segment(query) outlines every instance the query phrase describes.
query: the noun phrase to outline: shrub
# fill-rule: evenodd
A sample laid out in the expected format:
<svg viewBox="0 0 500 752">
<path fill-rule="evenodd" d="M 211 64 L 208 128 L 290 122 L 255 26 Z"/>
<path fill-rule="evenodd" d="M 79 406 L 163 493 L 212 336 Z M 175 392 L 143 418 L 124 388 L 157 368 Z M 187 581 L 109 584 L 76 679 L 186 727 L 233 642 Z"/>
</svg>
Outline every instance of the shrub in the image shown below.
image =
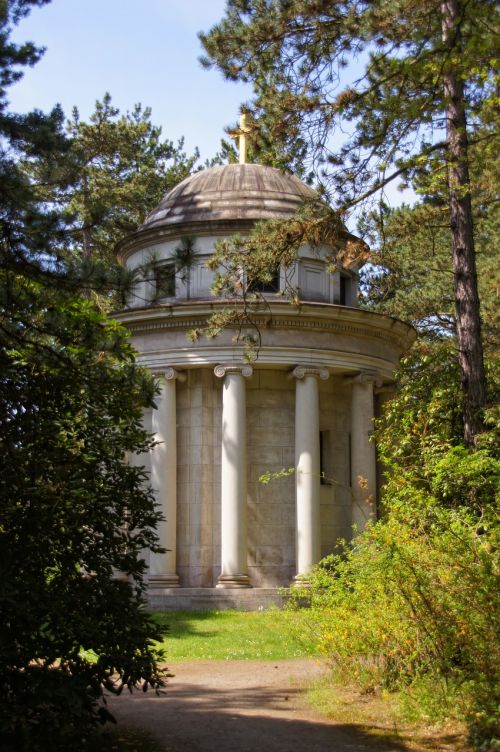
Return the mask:
<svg viewBox="0 0 500 752">
<path fill-rule="evenodd" d="M 383 689 L 395 692 L 417 712 L 436 719 L 451 716 L 466 718 L 475 744 L 486 743 L 498 734 L 497 709 L 500 698 L 498 632 L 499 595 L 498 586 L 498 527 L 495 523 L 493 504 L 479 513 L 470 507 L 448 508 L 428 492 L 405 480 L 401 483 L 399 493 L 392 491 L 391 506 L 385 519 L 371 526 L 339 555 L 328 557 L 313 571 L 308 588 L 293 592 L 292 604 L 307 601 L 311 634 L 319 648 L 328 658 L 337 677 L 344 681 L 356 682 L 365 692 Z M 463 462 L 453 465 L 451 454 L 448 469 L 451 477 L 454 466 L 461 475 L 465 467 Z M 492 460 L 483 483 L 491 483 Z M 472 473 L 476 473 L 477 463 L 471 462 Z M 440 463 L 438 477 L 445 466 Z M 457 480 L 449 477 L 449 486 Z"/>
</svg>

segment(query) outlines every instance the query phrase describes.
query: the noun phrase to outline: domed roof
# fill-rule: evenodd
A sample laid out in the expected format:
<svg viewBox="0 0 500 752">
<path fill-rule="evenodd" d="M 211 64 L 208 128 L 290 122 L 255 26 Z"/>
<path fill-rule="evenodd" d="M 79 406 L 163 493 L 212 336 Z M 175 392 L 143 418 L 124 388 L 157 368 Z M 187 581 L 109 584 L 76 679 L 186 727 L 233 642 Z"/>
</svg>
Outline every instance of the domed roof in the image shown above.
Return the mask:
<svg viewBox="0 0 500 752">
<path fill-rule="evenodd" d="M 318 195 L 315 191 L 293 175 L 271 167 L 254 164 L 231 164 L 222 166 L 216 166 L 193 174 L 167 193 L 157 207 L 151 213 L 140 227 L 138 232 L 162 228 L 175 228 L 175 226 L 215 222 L 251 222 L 263 219 L 284 218 L 293 215 L 305 201 L 317 199 Z"/>
</svg>

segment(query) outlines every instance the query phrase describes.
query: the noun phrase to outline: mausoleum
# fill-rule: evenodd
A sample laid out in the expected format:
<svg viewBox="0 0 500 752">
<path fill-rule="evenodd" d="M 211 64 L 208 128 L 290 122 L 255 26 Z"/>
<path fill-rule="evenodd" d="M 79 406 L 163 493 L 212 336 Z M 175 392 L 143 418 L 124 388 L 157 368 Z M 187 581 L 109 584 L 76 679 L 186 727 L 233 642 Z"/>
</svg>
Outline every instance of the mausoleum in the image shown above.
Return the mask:
<svg viewBox="0 0 500 752">
<path fill-rule="evenodd" d="M 119 245 L 119 258 L 128 268 L 143 270 L 127 308 L 116 317 L 129 328 L 139 361 L 157 377 L 160 389 L 156 409 L 144 418 L 159 443 L 149 456 L 139 460 L 150 467 L 152 483 L 165 518 L 158 533 L 168 553 L 150 556 L 148 584 L 152 606 L 202 608 L 232 606 L 255 608 L 267 604 L 278 588 L 306 575 L 321 558 L 334 550 L 339 537 L 349 538 L 377 514 L 377 466 L 375 445 L 370 439 L 379 403 L 389 395 L 397 362 L 414 340 L 414 329 L 400 321 L 358 308 L 358 268 L 328 267 L 325 260 L 340 249 L 302 247 L 293 268 L 286 273 L 298 291 L 301 305 L 291 305 L 283 295 L 284 269 L 260 292 L 268 304 L 254 319 L 262 318 L 261 341 L 256 360 L 250 364 L 244 360 L 244 346 L 230 328 L 213 339 L 187 340 L 188 331 L 203 328 L 211 315 L 228 304 L 210 293 L 214 273 L 206 265 L 218 240 L 249 231 L 257 220 L 291 217 L 315 192 L 294 176 L 270 167 L 245 163 L 214 167 L 193 174 L 168 193 L 137 230 Z M 177 273 L 178 248 L 188 240 L 193 254 L 188 274 Z M 296 470 L 264 485 L 260 476 L 289 468 Z"/>
</svg>

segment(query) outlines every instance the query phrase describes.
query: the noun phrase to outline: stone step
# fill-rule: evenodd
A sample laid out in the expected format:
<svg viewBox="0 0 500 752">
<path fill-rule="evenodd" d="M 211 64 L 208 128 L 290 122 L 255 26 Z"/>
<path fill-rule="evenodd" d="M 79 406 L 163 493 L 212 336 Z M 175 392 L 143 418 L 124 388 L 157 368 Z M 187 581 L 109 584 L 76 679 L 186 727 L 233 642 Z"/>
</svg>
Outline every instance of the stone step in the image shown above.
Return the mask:
<svg viewBox="0 0 500 752">
<path fill-rule="evenodd" d="M 147 601 L 148 606 L 151 610 L 180 611 L 238 610 L 243 611 L 251 611 L 267 609 L 272 606 L 281 607 L 285 601 L 285 596 L 281 595 L 276 588 L 245 588 L 237 589 L 197 588 L 156 588 L 149 591 Z"/>
</svg>

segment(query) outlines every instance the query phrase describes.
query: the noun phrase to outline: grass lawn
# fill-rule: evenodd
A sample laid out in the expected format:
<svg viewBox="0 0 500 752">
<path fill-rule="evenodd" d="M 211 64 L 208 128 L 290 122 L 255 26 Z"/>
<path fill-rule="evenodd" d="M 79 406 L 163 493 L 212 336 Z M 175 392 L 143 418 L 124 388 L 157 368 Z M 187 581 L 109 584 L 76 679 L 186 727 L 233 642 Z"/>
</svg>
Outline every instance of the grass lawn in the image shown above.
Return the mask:
<svg viewBox="0 0 500 752">
<path fill-rule="evenodd" d="M 300 615 L 294 615 L 294 627 L 290 622 L 290 616 L 277 609 L 272 609 L 265 611 L 242 612 L 234 611 L 184 612 L 154 612 L 153 618 L 166 631 L 162 644 L 167 662 L 201 660 L 274 660 L 303 657 L 316 654 L 312 647 L 298 638 L 296 620 Z"/>
<path fill-rule="evenodd" d="M 472 752 L 472 748 L 467 744 L 465 724 L 454 720 L 433 722 L 424 715 L 411 719 L 407 712 L 403 712 L 397 700 L 397 695 L 379 691 L 368 694 L 355 687 L 332 682 L 331 677 L 323 677 L 308 688 L 306 696 L 309 705 L 321 714 L 335 722 L 349 726 L 360 726 L 376 740 L 388 744 L 394 744 L 397 749 L 402 748 L 410 752 Z"/>
</svg>

